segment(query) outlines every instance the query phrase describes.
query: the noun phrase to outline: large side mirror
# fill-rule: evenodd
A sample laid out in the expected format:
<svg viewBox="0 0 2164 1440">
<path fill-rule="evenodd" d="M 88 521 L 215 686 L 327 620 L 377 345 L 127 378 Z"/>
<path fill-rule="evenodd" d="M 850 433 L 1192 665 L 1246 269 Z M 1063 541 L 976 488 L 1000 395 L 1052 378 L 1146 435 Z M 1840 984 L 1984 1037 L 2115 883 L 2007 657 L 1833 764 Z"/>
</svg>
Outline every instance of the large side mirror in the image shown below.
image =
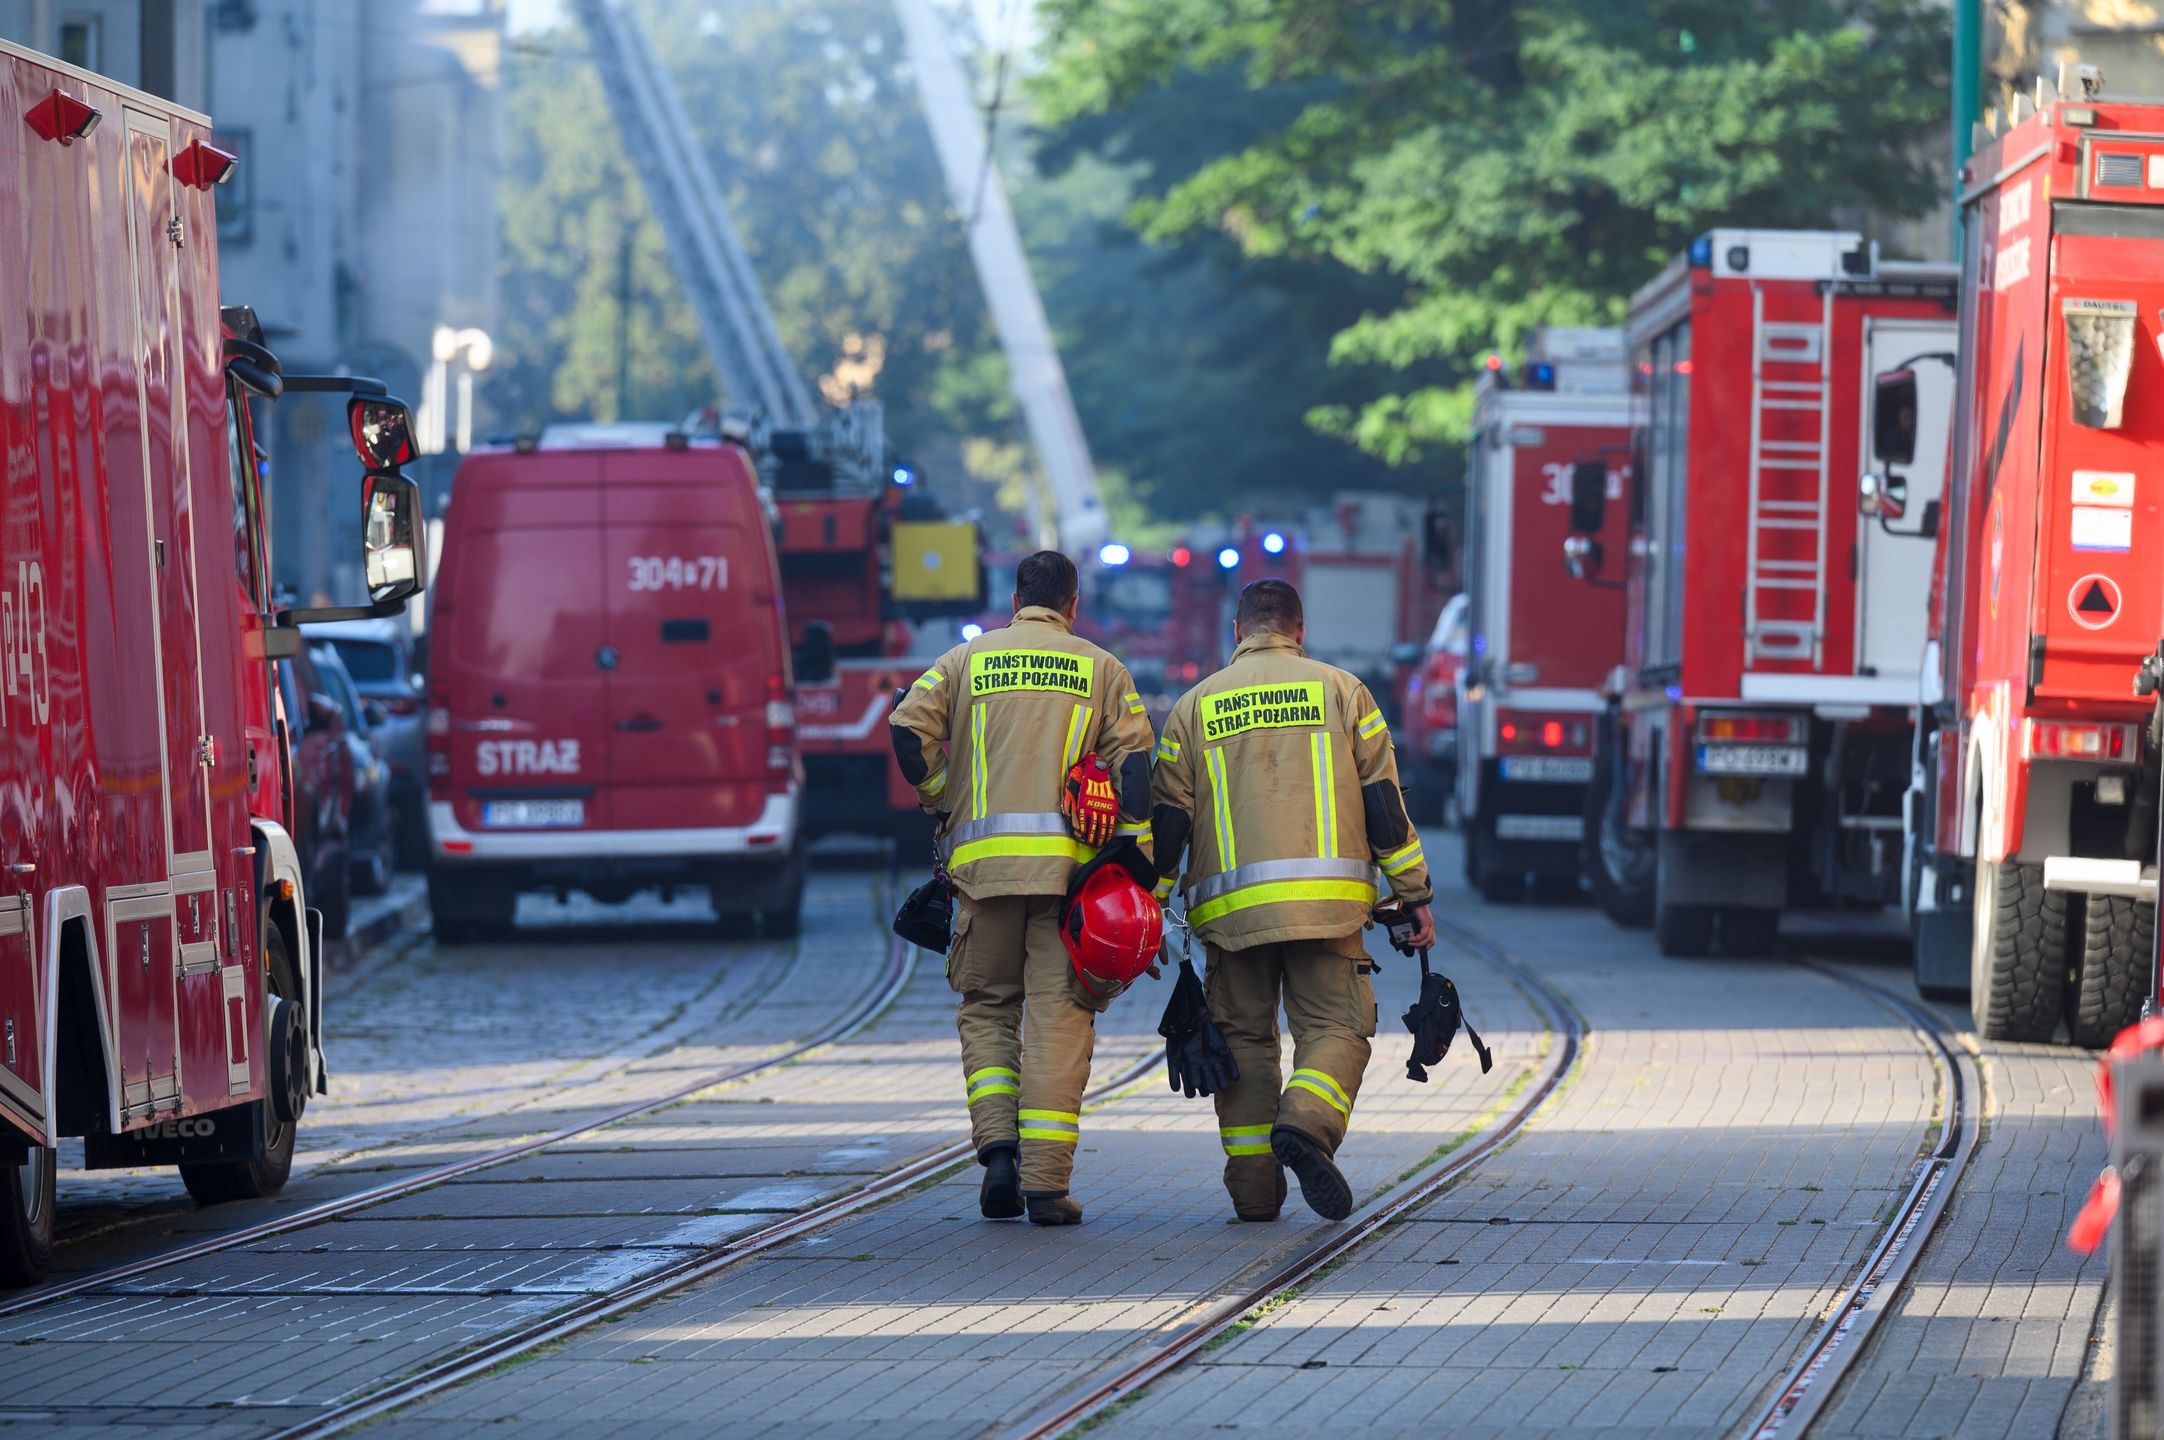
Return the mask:
<svg viewBox="0 0 2164 1440">
<path fill-rule="evenodd" d="M 1598 540 L 1587 534 L 1579 533 L 1566 537 L 1563 547 L 1567 567 L 1573 577 L 1582 581 L 1592 581 L 1599 575 L 1604 563 L 1604 549 Z"/>
<path fill-rule="evenodd" d="M 797 683 L 822 684 L 832 681 L 836 668 L 837 650 L 831 626 L 825 621 L 814 620 L 806 622 L 803 641 L 794 649 L 793 666 Z"/>
<path fill-rule="evenodd" d="M 1872 410 L 1873 457 L 1883 465 L 1906 465 L 1914 462 L 1918 421 L 1918 388 L 1916 372 L 1909 367 L 1876 376 Z"/>
<path fill-rule="evenodd" d="M 1578 535 L 1593 535 L 1600 531 L 1604 522 L 1607 499 L 1607 465 L 1599 460 L 1577 461 L 1572 470 L 1570 507 L 1570 529 Z"/>
<path fill-rule="evenodd" d="M 349 426 L 356 454 L 363 466 L 370 471 L 394 471 L 413 460 L 417 453 L 413 438 L 414 422 L 410 411 L 403 401 L 387 396 L 357 395 L 348 402 Z"/>
<path fill-rule="evenodd" d="M 1898 475 L 1889 472 L 1884 474 L 1864 474 L 1859 481 L 1859 510 L 1862 515 L 1878 519 L 1887 526 L 1902 519 L 1906 512 L 1906 482 Z"/>
<path fill-rule="evenodd" d="M 371 603 L 376 606 L 398 606 L 423 588 L 427 571 L 426 534 L 419 488 L 413 481 L 396 473 L 371 473 L 365 477 L 363 489 L 363 538 L 365 581 Z"/>
</svg>

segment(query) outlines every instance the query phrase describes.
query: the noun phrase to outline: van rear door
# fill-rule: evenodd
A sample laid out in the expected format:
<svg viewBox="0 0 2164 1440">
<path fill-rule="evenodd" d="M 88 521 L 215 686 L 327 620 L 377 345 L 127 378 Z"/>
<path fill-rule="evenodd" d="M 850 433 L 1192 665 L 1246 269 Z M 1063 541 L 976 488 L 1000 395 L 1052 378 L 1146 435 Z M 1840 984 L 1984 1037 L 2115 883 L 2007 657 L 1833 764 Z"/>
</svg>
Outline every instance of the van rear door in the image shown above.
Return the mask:
<svg viewBox="0 0 2164 1440">
<path fill-rule="evenodd" d="M 594 544 L 603 509 L 587 457 L 519 457 L 518 483 L 471 483 L 458 498 L 462 513 L 446 559 L 448 634 L 438 637 L 452 723 L 450 740 L 456 815 L 461 825 L 478 830 L 606 828 L 614 823 L 605 787 L 611 731 L 608 725 L 610 665 L 602 595 L 602 558 Z M 586 468 L 585 484 L 553 485 L 569 465 Z"/>
<path fill-rule="evenodd" d="M 733 448 L 632 452 L 604 455 L 606 520 L 603 575 L 608 644 L 618 658 L 609 685 L 609 770 L 616 825 L 621 828 L 746 827 L 765 806 L 766 706 L 782 677 L 776 576 L 770 542 L 761 529 L 753 474 Z"/>
</svg>

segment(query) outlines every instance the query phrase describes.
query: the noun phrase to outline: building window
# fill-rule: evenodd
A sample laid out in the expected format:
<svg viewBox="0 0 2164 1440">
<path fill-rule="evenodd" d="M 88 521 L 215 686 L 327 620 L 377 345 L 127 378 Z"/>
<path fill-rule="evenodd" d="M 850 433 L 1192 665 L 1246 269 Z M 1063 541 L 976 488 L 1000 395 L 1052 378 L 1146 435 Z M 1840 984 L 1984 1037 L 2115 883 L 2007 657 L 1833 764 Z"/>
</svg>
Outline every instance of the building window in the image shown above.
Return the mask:
<svg viewBox="0 0 2164 1440">
<path fill-rule="evenodd" d="M 58 29 L 58 58 L 65 63 L 87 70 L 103 72 L 102 40 L 102 18 L 96 15 L 77 13 L 63 16 Z"/>
<path fill-rule="evenodd" d="M 246 247 L 252 240 L 253 195 L 252 130 L 244 127 L 217 131 L 213 142 L 238 157 L 235 168 L 225 183 L 214 187 L 218 236 L 222 247 L 229 250 Z"/>
</svg>

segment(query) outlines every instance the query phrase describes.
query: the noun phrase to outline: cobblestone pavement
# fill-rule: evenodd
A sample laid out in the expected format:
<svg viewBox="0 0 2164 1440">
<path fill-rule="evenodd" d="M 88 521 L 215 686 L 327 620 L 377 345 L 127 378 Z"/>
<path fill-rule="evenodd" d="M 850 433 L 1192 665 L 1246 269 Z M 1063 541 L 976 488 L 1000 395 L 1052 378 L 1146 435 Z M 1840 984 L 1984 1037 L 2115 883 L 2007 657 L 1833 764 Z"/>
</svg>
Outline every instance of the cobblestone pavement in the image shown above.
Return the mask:
<svg viewBox="0 0 2164 1440">
<path fill-rule="evenodd" d="M 1826 975 L 1777 961 L 1674 961 L 1580 908 L 1488 907 L 1453 889 L 1444 902 L 1567 994 L 1592 1025 L 1579 1070 L 1522 1134 L 1451 1188 L 1098 1424 L 1131 1435 L 1353 1427 L 1381 1435 L 1729 1436 L 1753 1413 L 1853 1277 L 1937 1117 L 1933 1059 L 1897 1017 Z M 0 1323 L 0 1427 L 129 1426 L 131 1433 L 265 1434 L 584 1296 L 607 1292 L 718 1240 L 806 1208 L 965 1132 L 950 993 L 930 960 L 881 1019 L 842 1045 L 495 1170 Z M 1328 1229 L 1293 1198 L 1276 1226 L 1231 1223 L 1209 1106 L 1167 1094 L 1156 1072 L 1087 1114 L 1076 1182 L 1089 1222 L 1070 1232 L 981 1222 L 968 1165 L 371 1425 L 381 1434 L 975 1435 L 993 1433 L 1244 1285 Z M 341 1091 L 312 1114 L 323 1159 L 294 1188 L 317 1199 L 658 1093 L 811 1030 L 876 970 L 883 926 L 868 875 L 822 875 L 799 949 L 740 946 L 686 977 L 686 931 L 569 929 L 560 942 L 433 955 L 359 979 L 340 1041 Z M 2101 1157 L 2084 1055 L 2038 1046 L 1984 1053 L 1986 1135 L 1940 1232 L 1814 1436 L 2093 1435 L 2096 1406 L 2079 1403 L 2104 1268 L 2063 1251 L 2064 1226 Z M 1498 1060 L 1492 1076 L 1456 1052 L 1427 1087 L 1401 1075 L 1410 968 L 1393 963 L 1378 979 L 1383 1029 L 1342 1162 L 1364 1200 L 1495 1118 L 1553 1047 L 1531 1003 L 1485 960 L 1447 960 Z M 1146 984 L 1100 1021 L 1099 1077 L 1152 1050 L 1164 989 Z M 416 1065 L 412 1042 L 449 998 L 516 1006 L 531 1031 L 447 1021 L 459 1064 Z M 71 1247 L 105 1262 L 155 1231 L 209 1229 L 241 1218 L 227 1207 L 176 1214 Z M 1869 980 L 1906 994 L 1906 971 L 1813 939 Z M 628 972 L 673 997 L 667 1006 L 587 978 Z"/>
</svg>

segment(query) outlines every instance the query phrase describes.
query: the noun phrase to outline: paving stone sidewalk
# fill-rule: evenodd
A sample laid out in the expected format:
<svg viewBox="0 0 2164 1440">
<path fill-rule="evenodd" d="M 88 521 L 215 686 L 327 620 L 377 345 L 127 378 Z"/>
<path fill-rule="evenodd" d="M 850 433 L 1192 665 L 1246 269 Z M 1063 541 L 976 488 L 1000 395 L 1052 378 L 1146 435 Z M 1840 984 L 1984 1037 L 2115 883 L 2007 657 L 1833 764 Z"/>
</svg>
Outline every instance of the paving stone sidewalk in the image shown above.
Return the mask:
<svg viewBox="0 0 2164 1440">
<path fill-rule="evenodd" d="M 1932 1120 L 1936 1090 L 1930 1057 L 1894 1017 L 1852 991 L 1801 968 L 1772 961 L 1663 960 L 1645 933 L 1619 931 L 1590 910 L 1476 906 L 1458 894 L 1469 922 L 1498 939 L 1574 998 L 1594 1028 L 1582 1073 L 1518 1140 L 1469 1179 L 1233 1339 L 1109 1418 L 1109 1435 L 1345 1429 L 1383 1436 L 1729 1436 L 1762 1400 L 1865 1257 Z"/>
<path fill-rule="evenodd" d="M 1316 1236 L 1324 1227 L 1293 1198 L 1278 1225 L 1242 1225 L 1231 1221 L 1211 1108 L 1167 1093 L 1156 1070 L 1138 1088 L 1085 1116 L 1076 1185 L 1089 1219 L 1073 1231 L 989 1224 L 975 1214 L 975 1167 L 730 1271 L 715 1280 L 376 1426 L 383 1434 L 447 1434 L 498 1425 L 541 1435 L 689 1433 L 871 1435 L 976 1433 L 1021 1411 L 1234 1286 L 1238 1277 Z M 1497 1056 L 1496 1072 L 1483 1077 L 1469 1054 L 1455 1054 L 1426 1087 L 1404 1079 L 1405 1034 L 1391 1020 L 1413 992 L 1411 967 L 1392 963 L 1381 979 L 1384 1026 L 1342 1161 L 1363 1197 L 1391 1184 L 1477 1124 L 1536 1064 L 1549 1039 L 1531 1005 L 1486 964 L 1464 957 L 1451 963 Z M 1148 985 L 1114 1006 L 1099 1053 L 1151 1051 L 1165 991 Z M 948 1068 L 957 1065 L 943 996 L 939 1049 Z"/>
</svg>

